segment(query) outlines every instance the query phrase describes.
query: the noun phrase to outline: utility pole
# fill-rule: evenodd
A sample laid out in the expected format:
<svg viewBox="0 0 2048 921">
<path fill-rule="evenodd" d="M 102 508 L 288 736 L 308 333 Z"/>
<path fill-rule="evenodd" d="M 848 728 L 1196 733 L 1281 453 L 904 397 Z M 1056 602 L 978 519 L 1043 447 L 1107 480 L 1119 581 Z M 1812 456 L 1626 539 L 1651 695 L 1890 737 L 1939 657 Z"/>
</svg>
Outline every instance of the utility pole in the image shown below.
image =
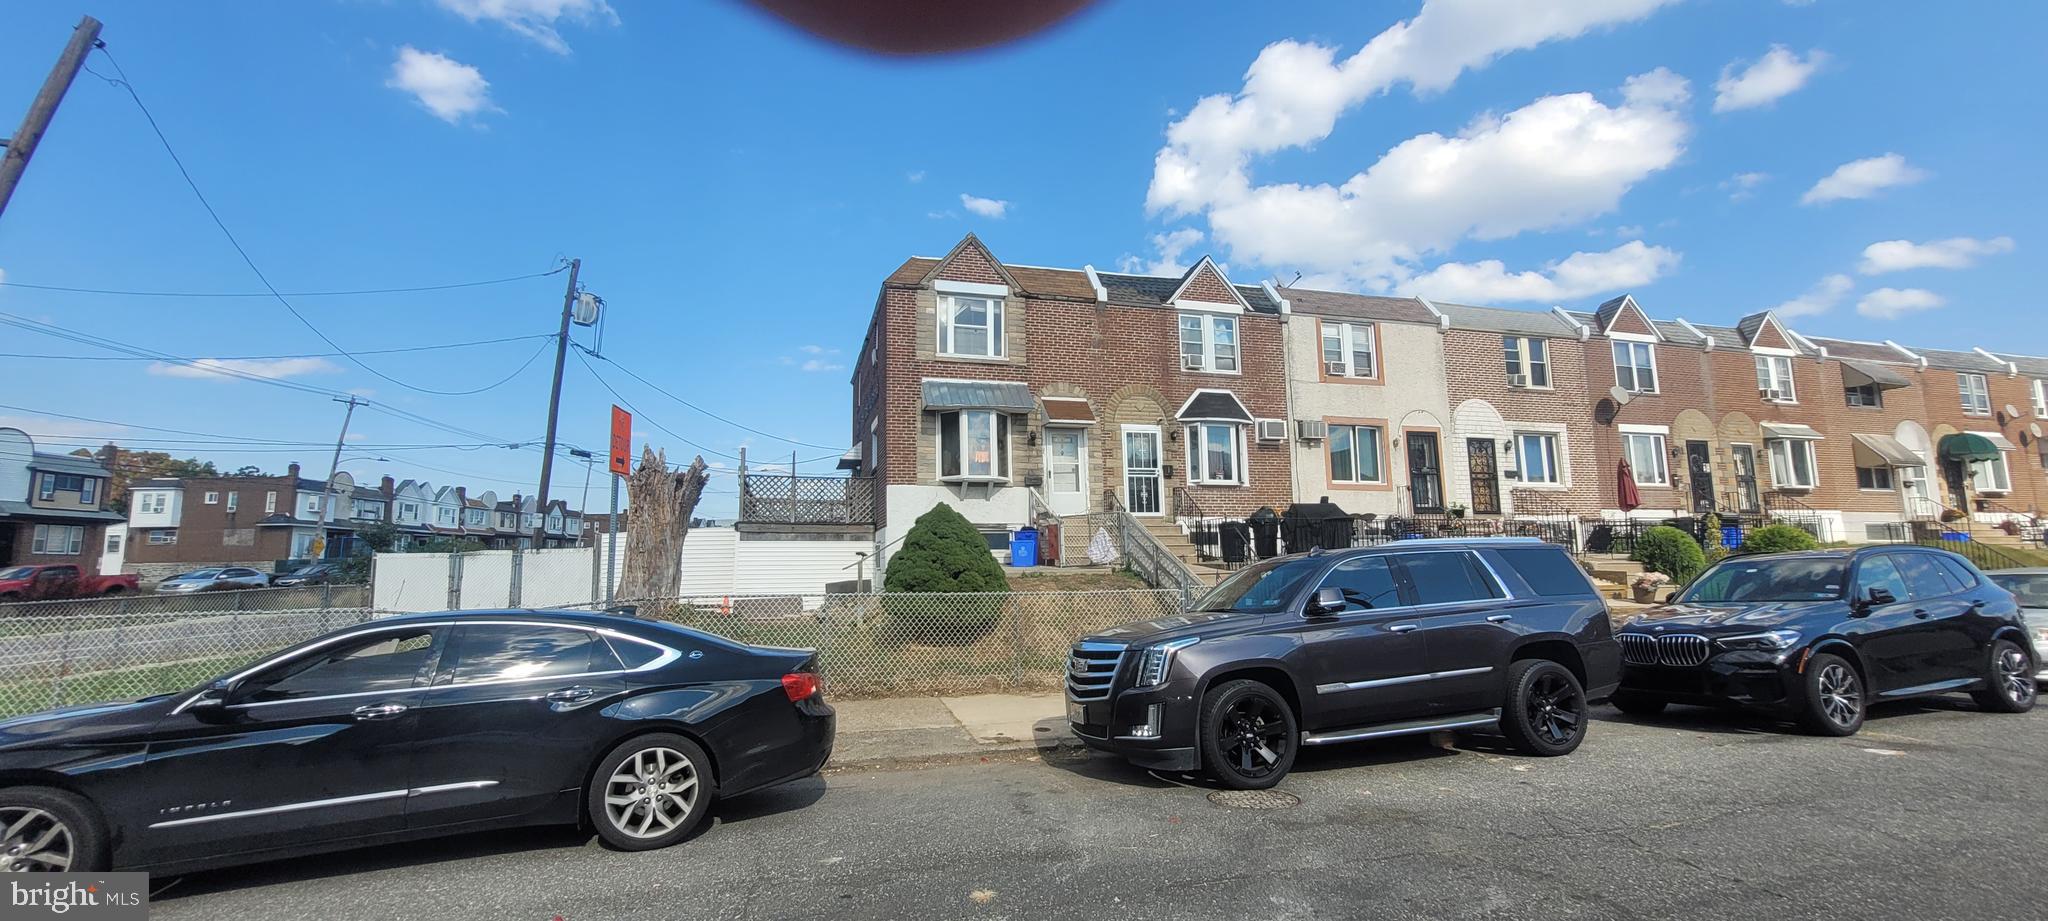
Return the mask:
<svg viewBox="0 0 2048 921">
<path fill-rule="evenodd" d="M 533 534 L 533 549 L 542 549 L 545 545 L 545 531 L 553 456 L 556 443 L 559 405 L 572 313 L 578 293 L 577 287 L 581 258 L 571 259 L 559 328 L 542 463 L 536 503 L 538 514 Z"/>
<path fill-rule="evenodd" d="M 312 559 L 318 560 L 324 557 L 330 500 L 333 489 L 333 480 L 336 474 L 354 409 L 365 402 L 350 394 L 345 400 L 338 398 L 333 402 L 345 402 L 347 407 L 341 430 L 338 435 L 327 476 L 322 488 L 318 514 L 316 521 L 318 529 L 316 538 L 312 546 Z"/>
<path fill-rule="evenodd" d="M 53 116 L 92 48 L 96 47 L 102 24 L 88 14 L 82 18 L 73 35 L 30 107 L 19 129 L 11 138 L 0 139 L 0 146 L 4 146 L 4 155 L 0 155 L 0 214 L 4 214 L 8 202 L 29 160 L 48 127 Z"/>
</svg>

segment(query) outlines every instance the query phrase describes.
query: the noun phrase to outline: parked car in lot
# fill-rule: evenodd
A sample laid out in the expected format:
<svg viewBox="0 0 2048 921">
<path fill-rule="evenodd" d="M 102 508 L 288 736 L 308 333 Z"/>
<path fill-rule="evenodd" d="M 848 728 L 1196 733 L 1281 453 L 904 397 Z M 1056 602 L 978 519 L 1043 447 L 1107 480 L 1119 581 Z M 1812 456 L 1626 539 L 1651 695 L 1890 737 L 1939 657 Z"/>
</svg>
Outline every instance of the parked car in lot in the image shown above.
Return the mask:
<svg viewBox="0 0 2048 921">
<path fill-rule="evenodd" d="M 328 584 L 344 581 L 346 577 L 346 568 L 340 562 L 324 561 L 302 566 L 288 573 L 272 577 L 268 583 L 274 587 L 291 587 L 309 585 Z"/>
<path fill-rule="evenodd" d="M 0 568 L 0 603 L 22 601 L 55 600 L 136 592 L 139 588 L 138 577 L 131 574 L 85 575 L 78 566 L 69 564 L 25 565 Z"/>
<path fill-rule="evenodd" d="M 814 651 L 747 646 L 671 624 L 580 612 L 470 611 L 389 618 L 343 629 L 264 658 L 195 689 L 131 702 L 69 708 L 0 721 L 0 868 L 15 870 L 145 869 L 162 873 L 498 827 L 586 821 L 607 844 L 630 851 L 674 844 L 699 825 L 713 800 L 814 774 L 824 764 L 834 741 L 835 713 L 823 700 Z"/>
<path fill-rule="evenodd" d="M 1991 580 L 2015 595 L 2037 651 L 2048 649 L 2048 567 L 2036 567 L 1991 572 L 1986 574 Z M 2048 683 L 2048 667 L 2037 659 L 2036 683 Z"/>
<path fill-rule="evenodd" d="M 1406 540 L 1380 547 L 1289 556 L 1255 564 L 1219 584 L 1185 615 L 1120 626 L 1084 638 L 1073 647 L 1066 682 L 1068 721 L 1085 744 L 1151 768 L 1179 771 L 1204 769 L 1226 788 L 1254 789 L 1275 786 L 1291 768 L 1300 747 L 1453 729 L 1497 728 L 1519 751 L 1560 756 L 1575 750 L 1586 734 L 1589 702 L 1604 698 L 1616 684 L 1619 661 L 1604 600 L 1564 549 L 1529 538 Z"/>
<path fill-rule="evenodd" d="M 165 580 L 157 585 L 156 592 L 166 594 L 181 594 L 208 591 L 269 587 L 272 577 L 253 569 L 242 567 L 202 569 L 180 574 Z"/>
<path fill-rule="evenodd" d="M 1784 716 L 1816 734 L 1846 736 L 1859 730 L 1870 702 L 1966 691 L 1987 711 L 2014 713 L 2030 710 L 2036 700 L 2035 649 L 2012 593 L 1988 579 L 1961 556 L 1927 547 L 1883 546 L 1728 558 L 1711 567 L 1670 603 L 1646 612 L 1616 632 L 1625 654 L 1622 679 L 1612 702 L 1626 713 L 1650 717 L 1672 703 L 1740 706 Z"/>
</svg>

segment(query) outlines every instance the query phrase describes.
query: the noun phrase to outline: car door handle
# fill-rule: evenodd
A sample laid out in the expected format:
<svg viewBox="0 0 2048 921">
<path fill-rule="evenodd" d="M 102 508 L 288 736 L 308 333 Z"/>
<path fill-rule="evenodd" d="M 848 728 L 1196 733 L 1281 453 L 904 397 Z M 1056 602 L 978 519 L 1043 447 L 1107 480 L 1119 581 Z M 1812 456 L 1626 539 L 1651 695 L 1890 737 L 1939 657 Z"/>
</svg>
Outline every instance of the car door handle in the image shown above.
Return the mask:
<svg viewBox="0 0 2048 921">
<path fill-rule="evenodd" d="M 1917 619 L 1926 619 L 1931 616 L 1931 612 L 1925 609 L 1915 609 L 1913 612 L 1913 616 Z"/>
<path fill-rule="evenodd" d="M 1400 634 L 1410 632 L 1418 629 L 1418 625 L 1414 624 L 1398 624 L 1388 627 L 1389 631 L 1393 633 Z"/>
<path fill-rule="evenodd" d="M 577 686 L 558 690 L 549 693 L 544 697 L 551 702 L 578 702 L 588 699 L 596 693 L 593 688 Z"/>
<path fill-rule="evenodd" d="M 356 708 L 351 712 L 357 719 L 362 721 L 387 719 L 400 715 L 408 709 L 404 704 L 388 703 L 387 704 L 369 705 Z"/>
<path fill-rule="evenodd" d="M 1512 614 L 1495 614 L 1487 617 L 1486 620 L 1492 623 L 1503 623 L 1513 619 Z"/>
</svg>

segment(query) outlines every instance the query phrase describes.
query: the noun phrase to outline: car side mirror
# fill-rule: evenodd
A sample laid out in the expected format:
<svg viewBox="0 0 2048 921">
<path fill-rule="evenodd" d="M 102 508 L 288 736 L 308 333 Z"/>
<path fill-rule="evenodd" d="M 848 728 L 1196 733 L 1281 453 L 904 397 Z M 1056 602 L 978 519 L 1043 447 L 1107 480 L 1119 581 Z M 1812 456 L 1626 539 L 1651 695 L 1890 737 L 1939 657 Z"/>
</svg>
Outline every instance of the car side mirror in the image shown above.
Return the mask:
<svg viewBox="0 0 2048 921">
<path fill-rule="evenodd" d="M 1678 591 L 1674 590 L 1667 593 L 1662 600 L 1662 604 L 1671 604 L 1676 602 L 1679 595 Z"/>
<path fill-rule="evenodd" d="M 188 710 L 223 708 L 228 704 L 240 686 L 240 682 L 228 679 L 220 679 L 211 683 L 198 694 L 187 706 Z"/>
<path fill-rule="evenodd" d="M 1307 606 L 1306 614 L 1310 616 L 1327 616 L 1342 611 L 1347 604 L 1341 589 L 1336 587 L 1324 587 L 1317 590 Z"/>
<path fill-rule="evenodd" d="M 1897 599 L 1890 590 L 1882 587 L 1872 587 L 1867 592 L 1867 604 L 1872 605 L 1881 605 L 1895 603 Z"/>
</svg>

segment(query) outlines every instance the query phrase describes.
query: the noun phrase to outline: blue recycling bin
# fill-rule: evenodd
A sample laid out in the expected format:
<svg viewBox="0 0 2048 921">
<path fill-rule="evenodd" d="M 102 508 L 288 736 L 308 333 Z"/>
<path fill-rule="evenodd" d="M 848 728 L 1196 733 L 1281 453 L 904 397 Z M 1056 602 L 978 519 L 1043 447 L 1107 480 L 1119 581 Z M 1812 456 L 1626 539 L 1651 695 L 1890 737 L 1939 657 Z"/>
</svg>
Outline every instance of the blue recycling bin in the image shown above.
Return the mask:
<svg viewBox="0 0 2048 921">
<path fill-rule="evenodd" d="M 1038 531 L 1031 527 L 1017 529 L 1012 535 L 1009 547 L 1010 565 L 1017 567 L 1029 567 L 1037 565 L 1039 556 Z"/>
</svg>

